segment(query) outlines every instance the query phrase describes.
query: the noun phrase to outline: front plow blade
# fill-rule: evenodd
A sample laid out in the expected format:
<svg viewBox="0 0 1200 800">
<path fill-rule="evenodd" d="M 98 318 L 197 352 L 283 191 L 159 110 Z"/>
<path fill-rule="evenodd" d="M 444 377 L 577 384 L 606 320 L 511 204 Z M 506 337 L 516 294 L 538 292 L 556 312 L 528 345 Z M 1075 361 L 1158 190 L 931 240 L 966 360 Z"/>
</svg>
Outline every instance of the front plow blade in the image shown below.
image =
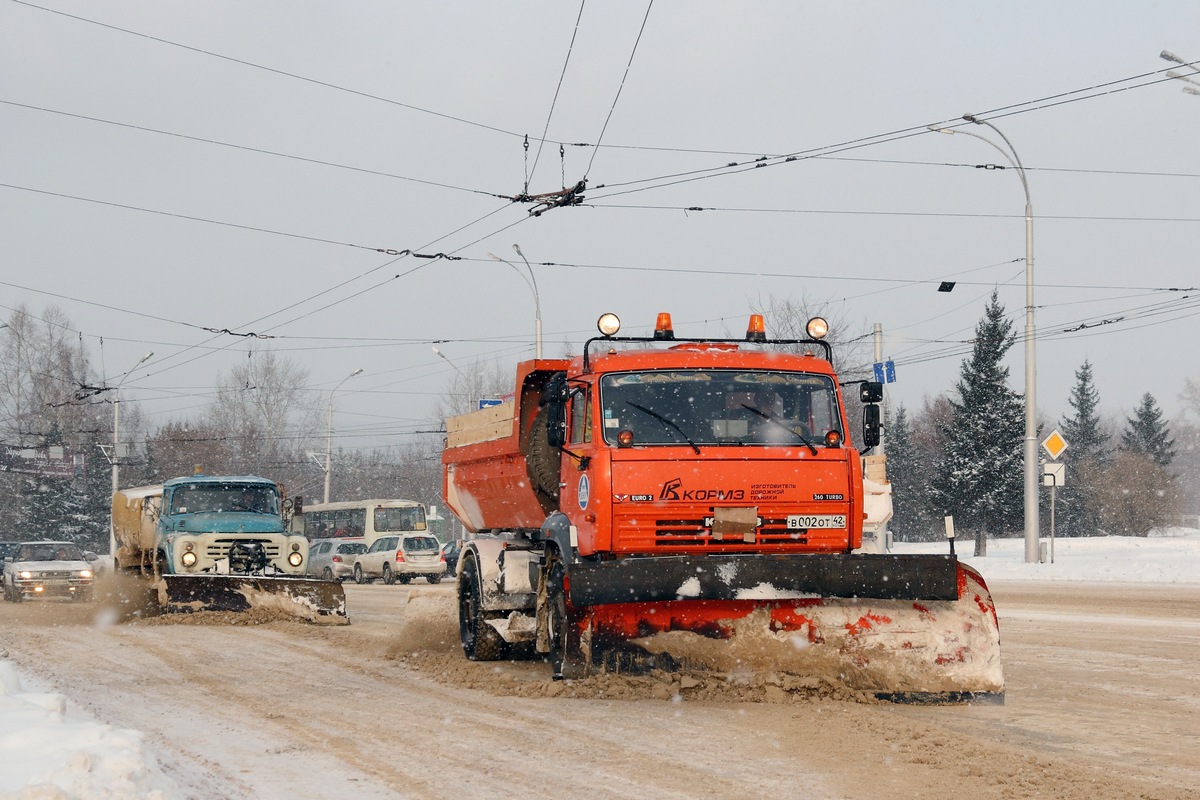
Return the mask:
<svg viewBox="0 0 1200 800">
<path fill-rule="evenodd" d="M 748 670 L 796 675 L 871 693 L 882 699 L 900 702 L 1003 702 L 1004 685 L 997 620 L 989 591 L 978 573 L 960 563 L 957 570 L 958 598 L 932 600 L 810 597 L 782 599 L 777 596 L 734 600 L 705 600 L 602 606 L 592 608 L 592 641 L 599 647 L 624 640 L 689 667 L 737 673 Z"/>
<path fill-rule="evenodd" d="M 217 611 L 245 612 L 254 609 L 262 609 L 319 624 L 348 624 L 343 586 L 337 582 L 300 578 L 253 576 L 228 574 L 206 575 L 169 575 L 161 577 L 158 584 L 159 602 L 164 611 L 173 612 Z"/>
</svg>

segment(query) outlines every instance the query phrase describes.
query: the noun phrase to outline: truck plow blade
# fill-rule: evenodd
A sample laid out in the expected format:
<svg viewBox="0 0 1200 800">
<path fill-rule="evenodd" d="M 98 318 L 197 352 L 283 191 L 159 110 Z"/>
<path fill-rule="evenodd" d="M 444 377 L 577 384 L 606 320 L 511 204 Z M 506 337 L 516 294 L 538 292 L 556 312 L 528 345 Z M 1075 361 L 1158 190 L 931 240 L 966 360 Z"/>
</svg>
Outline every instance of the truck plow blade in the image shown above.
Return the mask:
<svg viewBox="0 0 1200 800">
<path fill-rule="evenodd" d="M 956 599 L 846 598 L 786 593 L 770 586 L 740 592 L 737 600 L 688 599 L 593 606 L 582 625 L 581 639 L 590 645 L 592 663 L 601 663 L 607 650 L 635 645 L 666 663 L 673 661 L 688 668 L 735 673 L 749 671 L 796 675 L 871 693 L 882 699 L 900 702 L 1003 701 L 1004 683 L 1000 654 L 998 623 L 990 594 L 980 574 L 965 565 L 955 564 Z"/>
<path fill-rule="evenodd" d="M 205 575 L 167 575 L 160 578 L 157 586 L 160 606 L 168 612 L 228 611 L 243 612 L 255 609 L 263 609 L 318 624 L 348 624 L 344 590 L 340 583 L 313 579 L 227 574 Z"/>
</svg>

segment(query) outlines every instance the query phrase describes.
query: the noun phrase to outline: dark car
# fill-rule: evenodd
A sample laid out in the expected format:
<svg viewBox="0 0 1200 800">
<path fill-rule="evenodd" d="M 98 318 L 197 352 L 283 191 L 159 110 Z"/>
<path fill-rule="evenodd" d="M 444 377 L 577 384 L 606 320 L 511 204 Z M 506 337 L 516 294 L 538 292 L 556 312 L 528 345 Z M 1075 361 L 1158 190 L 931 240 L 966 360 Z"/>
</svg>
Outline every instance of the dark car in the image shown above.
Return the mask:
<svg viewBox="0 0 1200 800">
<path fill-rule="evenodd" d="M 457 565 L 462 548 L 463 540 L 451 540 L 441 545 L 441 551 L 445 559 L 447 566 L 447 574 L 452 577 L 456 575 Z"/>
<path fill-rule="evenodd" d="M 11 556 L 15 556 L 17 549 L 21 543 L 17 541 L 0 541 L 0 577 L 4 572 L 4 558 Z"/>
</svg>

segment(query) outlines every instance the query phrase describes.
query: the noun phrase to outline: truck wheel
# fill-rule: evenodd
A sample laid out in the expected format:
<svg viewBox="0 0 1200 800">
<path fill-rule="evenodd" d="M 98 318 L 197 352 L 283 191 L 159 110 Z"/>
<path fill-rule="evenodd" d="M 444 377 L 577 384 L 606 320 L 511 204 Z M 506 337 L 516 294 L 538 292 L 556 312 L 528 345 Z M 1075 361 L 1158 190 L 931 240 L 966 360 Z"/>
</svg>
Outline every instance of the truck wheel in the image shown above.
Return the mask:
<svg viewBox="0 0 1200 800">
<path fill-rule="evenodd" d="M 582 652 L 579 625 L 582 615 L 578 610 L 570 606 L 565 591 L 565 569 L 560 561 L 552 567 L 547 588 L 548 620 L 548 630 L 550 641 L 550 656 L 554 680 L 582 678 L 587 676 L 589 664 Z"/>
<path fill-rule="evenodd" d="M 360 584 L 365 584 L 366 581 L 360 564 L 355 564 L 353 573 L 354 577 L 355 583 Z"/>
<path fill-rule="evenodd" d="M 383 582 L 387 585 L 393 585 L 395 582 L 395 578 L 389 565 L 385 563 L 382 568 L 382 576 Z"/>
<path fill-rule="evenodd" d="M 532 425 L 529 441 L 529 451 L 526 456 L 527 472 L 536 491 L 556 508 L 559 495 L 561 456 L 557 448 L 552 448 L 549 444 L 547 436 L 549 421 L 549 412 L 547 407 L 543 407 L 537 414 Z"/>
<path fill-rule="evenodd" d="M 458 581 L 458 589 L 460 637 L 466 658 L 475 661 L 493 661 L 501 658 L 504 651 L 504 642 L 497 631 L 485 621 L 478 577 L 478 569 L 474 557 L 469 557 L 465 562 Z"/>
</svg>

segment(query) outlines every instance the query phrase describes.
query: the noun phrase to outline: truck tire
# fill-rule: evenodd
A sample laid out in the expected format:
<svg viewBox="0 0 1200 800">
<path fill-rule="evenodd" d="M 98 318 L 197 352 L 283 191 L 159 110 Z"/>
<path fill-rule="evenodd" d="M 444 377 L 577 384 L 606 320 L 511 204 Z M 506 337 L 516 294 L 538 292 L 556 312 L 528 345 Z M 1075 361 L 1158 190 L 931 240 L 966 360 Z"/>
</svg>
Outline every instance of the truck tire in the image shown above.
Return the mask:
<svg viewBox="0 0 1200 800">
<path fill-rule="evenodd" d="M 558 508 L 561 459 L 558 449 L 551 446 L 547 440 L 548 423 L 548 409 L 544 406 L 537 414 L 531 427 L 529 439 L 529 451 L 526 456 L 527 472 L 542 503 L 544 510 L 550 511 Z"/>
<path fill-rule="evenodd" d="M 464 562 L 458 582 L 458 595 L 460 638 L 466 657 L 473 661 L 495 661 L 503 656 L 505 643 L 497 631 L 486 622 L 482 608 L 482 600 L 477 565 L 474 557 L 468 557 Z"/>
<path fill-rule="evenodd" d="M 579 624 L 582 614 L 569 604 L 565 589 L 565 567 L 558 561 L 551 569 L 547 588 L 548 624 L 550 643 L 550 657 L 554 680 L 583 678 L 589 674 L 589 664 L 581 649 Z"/>
<path fill-rule="evenodd" d="M 385 563 L 382 568 L 382 579 L 385 585 L 393 585 L 396 579 L 389 564 Z"/>
</svg>

